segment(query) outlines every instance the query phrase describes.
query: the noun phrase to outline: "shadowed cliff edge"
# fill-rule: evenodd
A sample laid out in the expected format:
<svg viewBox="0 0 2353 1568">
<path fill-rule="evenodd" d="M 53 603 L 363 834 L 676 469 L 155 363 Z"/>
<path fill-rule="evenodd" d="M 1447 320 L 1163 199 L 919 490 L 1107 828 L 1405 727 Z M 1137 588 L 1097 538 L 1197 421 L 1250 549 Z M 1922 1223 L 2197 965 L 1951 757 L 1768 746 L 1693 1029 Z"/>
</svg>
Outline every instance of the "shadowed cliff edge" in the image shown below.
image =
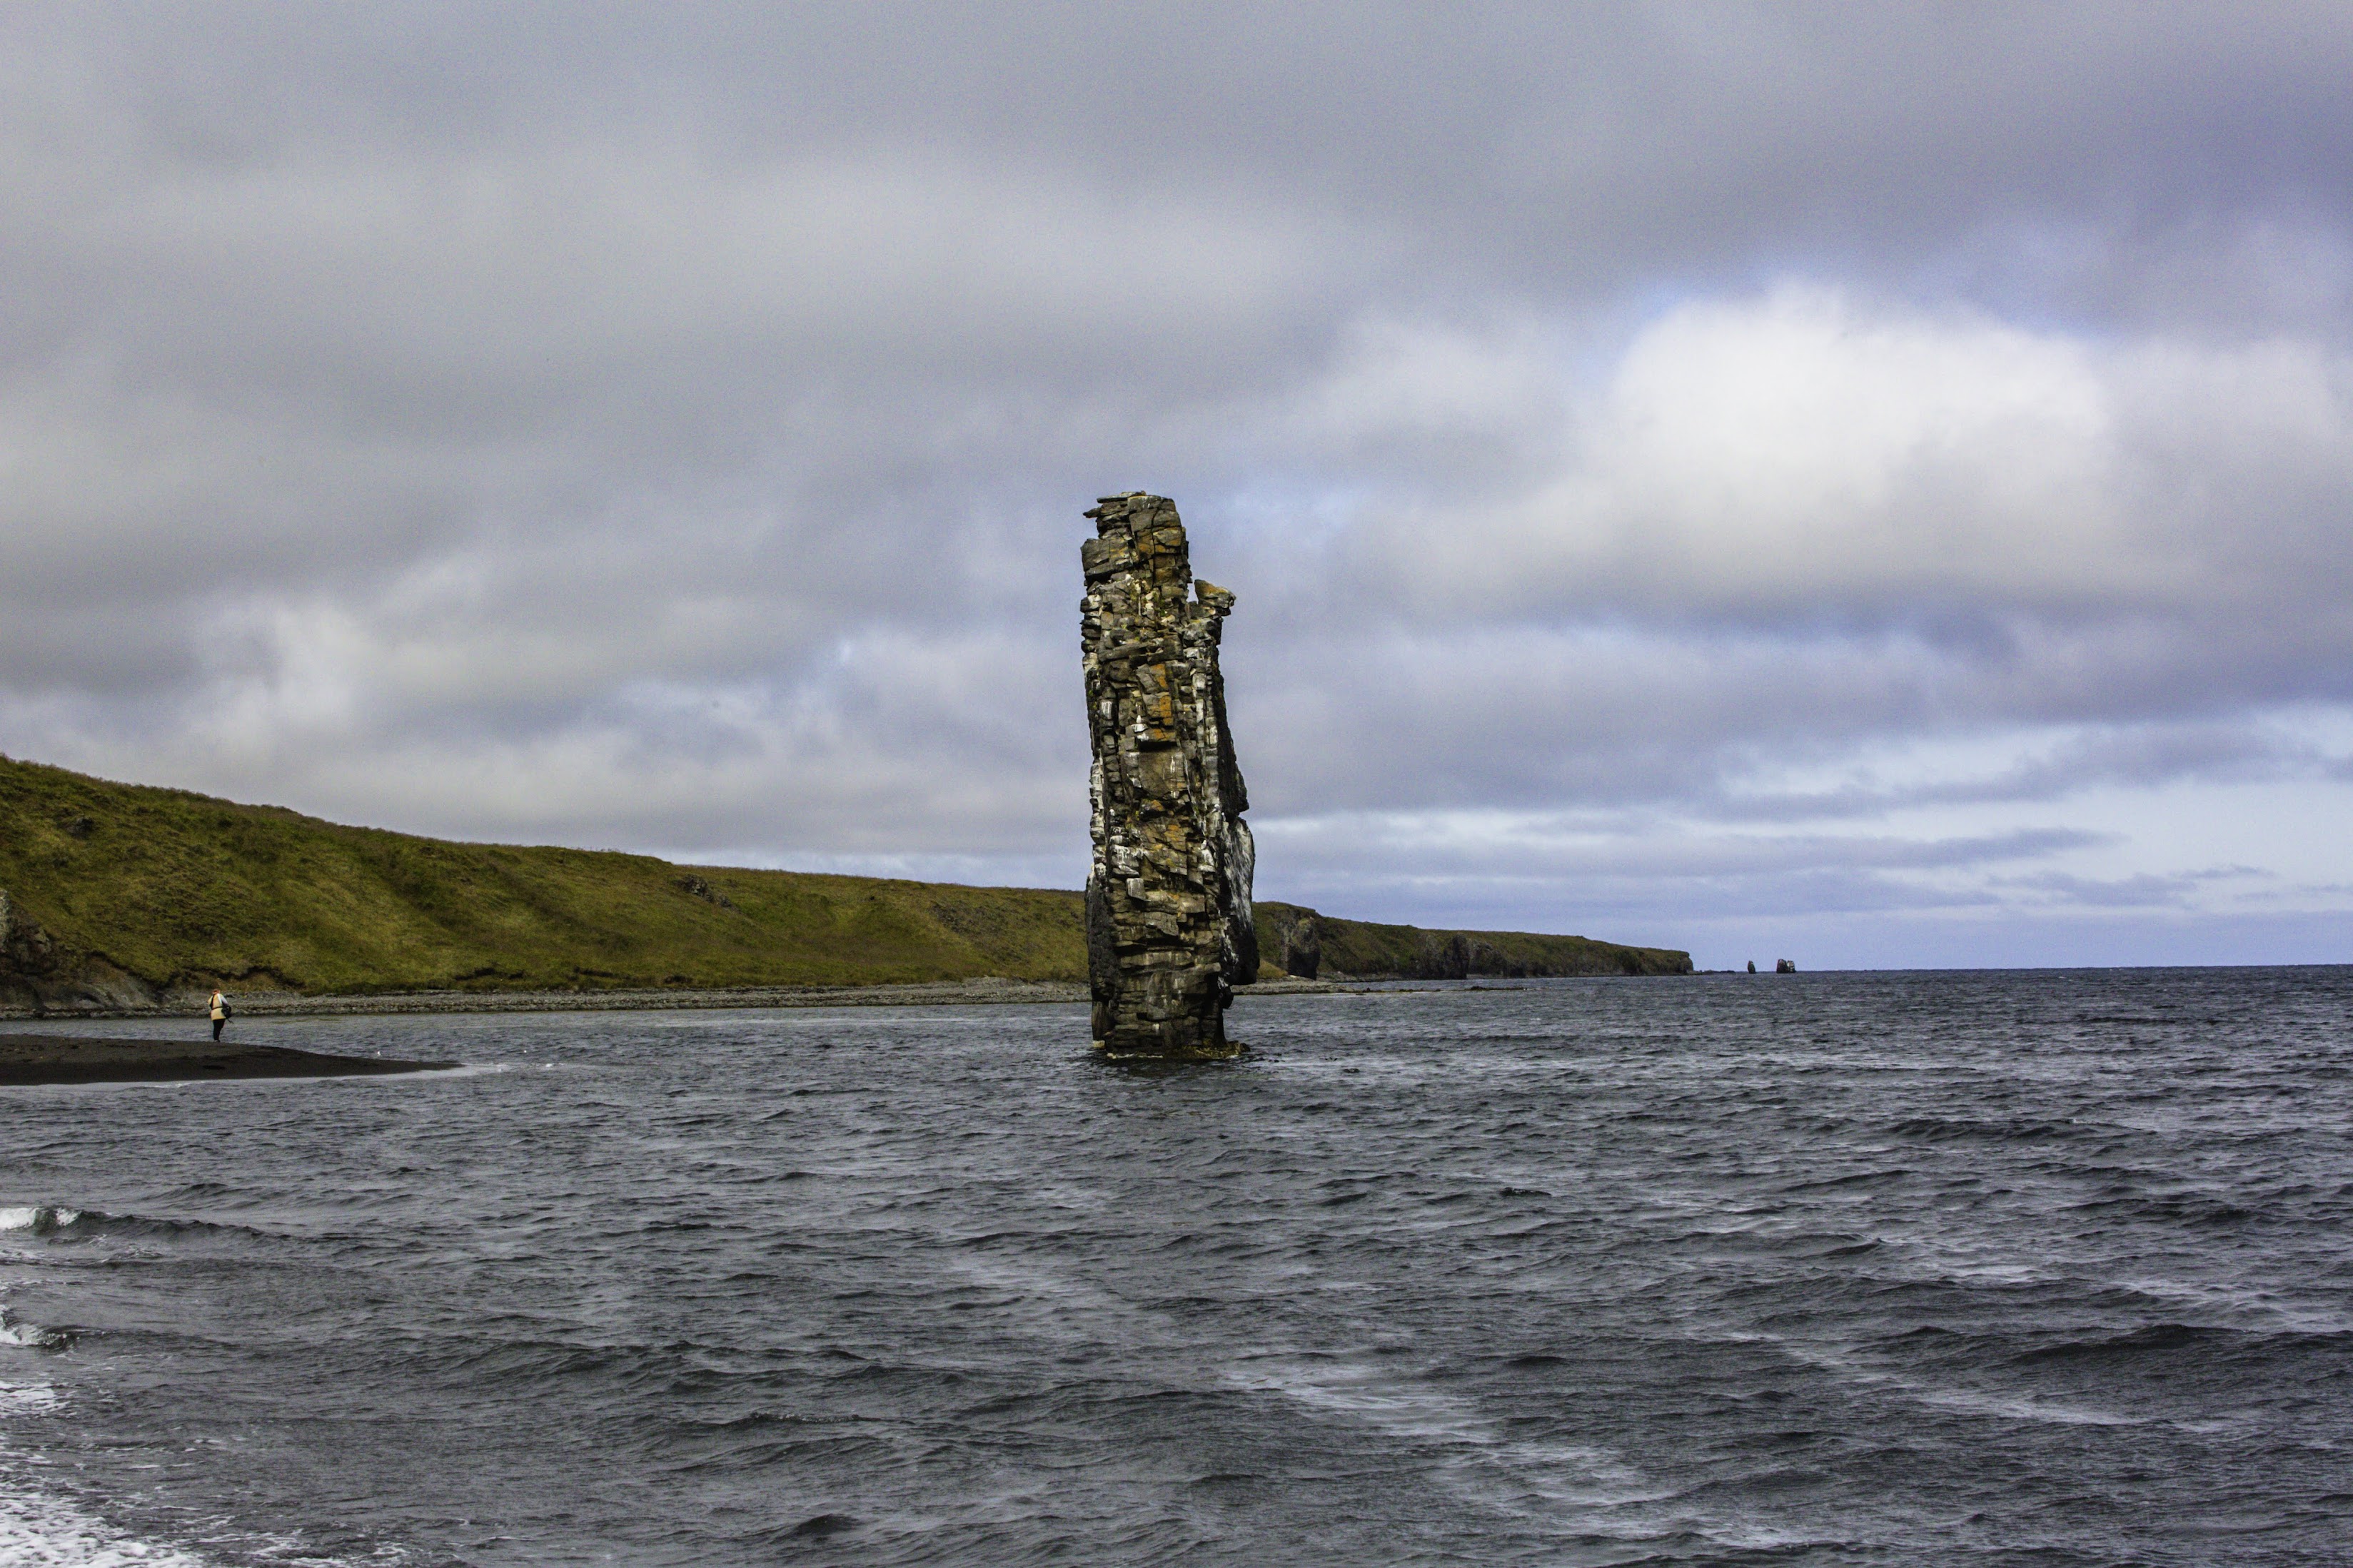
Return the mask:
<svg viewBox="0 0 2353 1568">
<path fill-rule="evenodd" d="M 617 852 L 457 843 L 336 825 L 276 807 L 244 805 L 177 790 L 117 784 L 0 757 L 0 1013 L 191 1011 L 216 983 L 259 1005 L 269 993 L 317 997 L 448 992 L 449 1005 L 517 993 L 660 994 L 828 987 L 915 987 L 991 979 L 1082 984 L 1087 975 L 1082 894 L 1076 890 L 982 888 L 805 873 L 687 867 Z M 1421 931 L 1316 916 L 1323 979 L 1690 972 L 1688 954 L 1555 936 Z M 1278 973 L 1303 910 L 1278 902 L 1257 906 L 1262 976 Z M 948 999 L 916 990 L 906 1000 Z"/>
</svg>

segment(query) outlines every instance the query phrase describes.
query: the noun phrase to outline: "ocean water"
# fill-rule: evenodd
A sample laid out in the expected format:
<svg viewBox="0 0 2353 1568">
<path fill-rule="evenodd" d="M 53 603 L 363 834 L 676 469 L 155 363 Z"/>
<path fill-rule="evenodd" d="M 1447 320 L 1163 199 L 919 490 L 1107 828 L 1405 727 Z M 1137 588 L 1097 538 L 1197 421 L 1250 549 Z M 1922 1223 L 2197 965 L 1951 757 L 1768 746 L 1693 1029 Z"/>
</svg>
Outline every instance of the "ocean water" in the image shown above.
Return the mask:
<svg viewBox="0 0 2353 1568">
<path fill-rule="evenodd" d="M 1091 1060 L 1080 1008 L 871 1009 L 239 1023 L 247 1039 L 465 1059 L 465 1071 L 399 1079 L 0 1089 L 0 1563 L 51 1564 L 1754 1563 L 2312 1564 L 2353 1561 L 2353 969 L 1620 979 L 1241 1001 L 1245 1061 L 1154 1074 Z"/>
</svg>

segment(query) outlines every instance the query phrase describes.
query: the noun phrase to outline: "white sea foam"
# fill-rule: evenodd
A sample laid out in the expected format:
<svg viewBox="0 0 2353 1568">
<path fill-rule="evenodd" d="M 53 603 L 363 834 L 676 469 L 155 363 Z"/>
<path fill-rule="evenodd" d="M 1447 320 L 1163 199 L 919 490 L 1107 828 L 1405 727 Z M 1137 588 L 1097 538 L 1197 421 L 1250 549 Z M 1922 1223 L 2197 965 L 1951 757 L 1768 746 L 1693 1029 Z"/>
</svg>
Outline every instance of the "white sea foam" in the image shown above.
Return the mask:
<svg viewBox="0 0 2353 1568">
<path fill-rule="evenodd" d="M 20 1477 L 0 1475 L 0 1563 L 26 1568 L 213 1568 L 209 1560 L 177 1547 L 142 1541 L 90 1515 L 71 1500 L 25 1482 Z M 63 1403 L 56 1387 L 47 1384 L 0 1384 L 0 1419 L 52 1413 Z M 0 1449 L 0 1463 L 14 1457 Z"/>
<path fill-rule="evenodd" d="M 23 1230 L 37 1233 L 73 1225 L 82 1217 L 81 1211 L 70 1208 L 44 1205 L 0 1205 L 0 1232 Z"/>
<path fill-rule="evenodd" d="M 2122 1426 L 2144 1425 L 2146 1419 L 2029 1395 L 2010 1395 L 1942 1387 L 1900 1379 L 1902 1391 L 1926 1405 L 1973 1415 L 2073 1426 Z"/>
<path fill-rule="evenodd" d="M 1214 1364 L 1218 1380 L 1229 1388 L 1285 1398 L 1329 1418 L 1349 1422 L 1434 1450 L 1435 1479 L 1466 1500 L 1516 1517 L 1563 1507 L 1577 1511 L 1580 1528 L 1620 1534 L 1617 1510 L 1662 1500 L 1675 1495 L 1604 1447 L 1574 1444 L 1525 1442 L 1510 1436 L 1477 1405 L 1409 1374 L 1395 1375 L 1358 1356 L 1319 1354 L 1273 1343 L 1244 1348 L 1206 1344 L 1174 1315 L 1136 1304 L 1068 1275 L 1023 1264 L 962 1256 L 949 1266 L 968 1279 L 1025 1298 L 1040 1310 L 1033 1330 L 1055 1340 L 1087 1339 L 1115 1323 L 1124 1346 L 1179 1352 L 1188 1363 Z M 1656 1531 L 1636 1523 L 1636 1536 Z"/>
<path fill-rule="evenodd" d="M 68 1498 L 0 1480 L 0 1563 L 29 1568 L 214 1568 L 209 1559 L 177 1547 L 139 1540 L 89 1514 Z"/>
<path fill-rule="evenodd" d="M 1600 1447 L 1559 1443 L 1531 1443 L 1507 1437 L 1478 1405 L 1415 1379 L 1393 1377 L 1359 1360 L 1277 1353 L 1246 1356 L 1224 1368 L 1226 1380 L 1234 1387 L 1279 1394 L 1319 1412 L 1371 1426 L 1385 1435 L 1440 1450 L 1439 1479 L 1469 1501 L 1501 1505 L 1507 1512 L 1523 1513 L 1531 1501 L 1603 1510 L 1666 1500 L 1672 1495 Z"/>
<path fill-rule="evenodd" d="M 1759 1337 L 1777 1344 L 1793 1359 L 1839 1375 L 1849 1383 L 1883 1391 L 1928 1408 L 2007 1419 L 2070 1426 L 2127 1426 L 2146 1424 L 2147 1419 L 2028 1394 L 1996 1393 L 1945 1386 L 1864 1364 L 1851 1352 L 1852 1347 L 1804 1343 L 1767 1335 Z"/>
<path fill-rule="evenodd" d="M 57 1408 L 62 1401 L 53 1385 L 47 1384 L 13 1384 L 0 1383 L 0 1418 L 16 1415 L 47 1413 Z"/>
<path fill-rule="evenodd" d="M 2277 1292 L 2250 1289 L 2239 1281 L 2189 1282 L 2140 1276 L 2128 1276 L 2114 1280 L 2118 1287 L 2158 1299 L 2179 1302 L 2202 1312 L 2229 1314 L 2242 1321 L 2233 1325 L 2260 1332 L 2279 1331 L 2320 1335 L 2353 1332 L 2353 1316 L 2283 1300 Z"/>
<path fill-rule="evenodd" d="M 24 1321 L 4 1308 L 0 1308 L 0 1344 L 24 1348 L 52 1349 L 60 1347 L 69 1342 L 69 1336 L 58 1330 Z"/>
<path fill-rule="evenodd" d="M 501 1075 L 517 1070 L 515 1064 L 504 1062 L 485 1062 L 481 1063 L 462 1063 L 448 1068 L 427 1068 L 370 1080 L 378 1083 L 459 1079 Z M 557 1064 L 546 1063 L 546 1067 L 553 1068 Z"/>
</svg>

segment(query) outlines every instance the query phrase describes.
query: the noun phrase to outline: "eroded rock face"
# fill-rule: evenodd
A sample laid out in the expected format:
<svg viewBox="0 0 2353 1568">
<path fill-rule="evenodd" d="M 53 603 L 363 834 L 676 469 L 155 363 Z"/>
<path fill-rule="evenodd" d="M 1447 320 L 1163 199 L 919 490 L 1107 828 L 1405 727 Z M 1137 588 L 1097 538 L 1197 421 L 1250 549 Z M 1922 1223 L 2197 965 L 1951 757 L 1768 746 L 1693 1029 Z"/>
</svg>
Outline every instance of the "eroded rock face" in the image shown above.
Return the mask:
<svg viewBox="0 0 2353 1568">
<path fill-rule="evenodd" d="M 1281 905 L 1263 906 L 1267 915 L 1267 938 L 1273 950 L 1262 954 L 1293 978 L 1316 979 L 1322 963 L 1322 919 L 1314 909 L 1295 908 L 1285 911 Z"/>
<path fill-rule="evenodd" d="M 168 987 L 139 980 L 101 957 L 64 947 L 0 889 L 0 1013 L 121 1010 L 157 1005 L 168 994 Z"/>
<path fill-rule="evenodd" d="M 1082 608 L 1083 664 L 1093 760 L 1091 780 L 1093 860 L 1087 890 L 1087 926 L 1095 1043 L 1112 1056 L 1230 1057 L 1222 1020 L 1233 986 L 1255 979 L 1260 960 L 1250 903 L 1255 849 L 1242 816 L 1249 804 L 1229 732 L 1219 656 L 1222 625 L 1234 595 L 1191 575 L 1186 535 L 1173 501 L 1136 492 L 1105 499 L 1088 513 L 1099 533 L 1081 548 L 1086 591 Z"/>
<path fill-rule="evenodd" d="M 37 923 L 26 918 L 16 909 L 5 889 L 0 890 L 0 979 L 15 980 L 21 977 L 47 976 L 55 967 L 55 946 L 47 933 Z"/>
</svg>

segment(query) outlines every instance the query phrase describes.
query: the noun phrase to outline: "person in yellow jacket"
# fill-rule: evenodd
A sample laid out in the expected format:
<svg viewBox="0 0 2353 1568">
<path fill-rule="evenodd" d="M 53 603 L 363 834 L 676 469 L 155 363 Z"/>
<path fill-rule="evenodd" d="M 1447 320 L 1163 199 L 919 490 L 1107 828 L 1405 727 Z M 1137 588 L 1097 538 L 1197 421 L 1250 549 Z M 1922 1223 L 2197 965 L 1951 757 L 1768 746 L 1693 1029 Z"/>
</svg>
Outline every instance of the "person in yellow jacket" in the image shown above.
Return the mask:
<svg viewBox="0 0 2353 1568">
<path fill-rule="evenodd" d="M 209 1006 L 213 1038 L 216 1043 L 220 1040 L 225 1025 L 231 1016 L 231 1010 L 227 999 L 222 991 L 216 989 L 211 997 Z"/>
</svg>

